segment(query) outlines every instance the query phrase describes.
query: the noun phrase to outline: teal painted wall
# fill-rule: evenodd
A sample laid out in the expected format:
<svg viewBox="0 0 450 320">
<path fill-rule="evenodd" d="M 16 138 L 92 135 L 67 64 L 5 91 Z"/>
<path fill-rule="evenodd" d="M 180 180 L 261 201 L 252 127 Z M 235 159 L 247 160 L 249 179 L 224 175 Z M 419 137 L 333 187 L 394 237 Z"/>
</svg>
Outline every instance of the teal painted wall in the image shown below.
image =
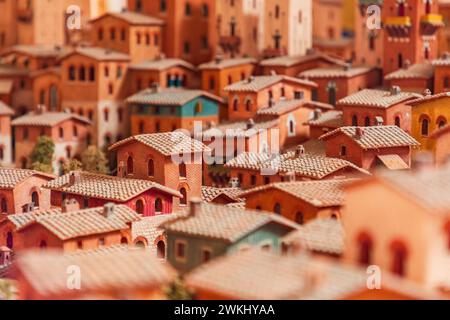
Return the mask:
<svg viewBox="0 0 450 320">
<path fill-rule="evenodd" d="M 201 117 L 214 116 L 219 114 L 219 106 L 217 102 L 213 100 L 203 97 L 199 97 L 192 100 L 182 106 L 161 106 L 145 104 L 139 105 L 134 105 L 132 108 L 132 115 L 143 115 L 163 117 L 165 116 L 170 117 L 176 116 L 177 117 L 190 118 Z M 202 111 L 196 114 L 195 109 L 198 102 L 202 102 Z"/>
<path fill-rule="evenodd" d="M 243 246 L 258 246 L 269 243 L 275 252 L 280 252 L 281 248 L 281 238 L 288 234 L 293 229 L 274 223 L 270 223 L 252 232 L 243 238 L 231 244 L 224 241 L 198 237 L 191 237 L 187 235 L 168 232 L 167 235 L 168 240 L 167 253 L 167 259 L 177 270 L 183 273 L 191 270 L 198 266 L 202 263 L 201 258 L 202 248 L 207 247 L 212 248 L 212 259 L 222 255 L 236 252 Z M 187 242 L 187 259 L 185 263 L 177 261 L 175 258 L 175 244 L 177 240 L 183 240 Z"/>
</svg>

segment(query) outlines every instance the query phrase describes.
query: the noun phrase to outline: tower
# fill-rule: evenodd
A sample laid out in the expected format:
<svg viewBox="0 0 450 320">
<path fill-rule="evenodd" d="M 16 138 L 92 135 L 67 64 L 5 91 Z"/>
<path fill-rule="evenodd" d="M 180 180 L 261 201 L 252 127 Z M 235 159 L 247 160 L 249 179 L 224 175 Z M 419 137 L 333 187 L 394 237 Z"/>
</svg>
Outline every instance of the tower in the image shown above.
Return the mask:
<svg viewBox="0 0 450 320">
<path fill-rule="evenodd" d="M 412 64 L 430 61 L 437 57 L 437 32 L 439 28 L 443 26 L 443 21 L 442 16 L 438 14 L 438 0 L 385 0 L 383 6 L 384 38 L 384 59 L 383 64 L 384 74 L 390 73 L 403 67 L 407 60 Z"/>
</svg>

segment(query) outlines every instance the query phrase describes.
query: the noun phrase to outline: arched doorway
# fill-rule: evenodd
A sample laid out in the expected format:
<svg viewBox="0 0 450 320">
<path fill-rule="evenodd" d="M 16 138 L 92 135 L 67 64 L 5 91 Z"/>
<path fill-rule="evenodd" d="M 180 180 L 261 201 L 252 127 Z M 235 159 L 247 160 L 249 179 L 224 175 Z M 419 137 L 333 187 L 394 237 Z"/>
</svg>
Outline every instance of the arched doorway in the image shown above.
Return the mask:
<svg viewBox="0 0 450 320">
<path fill-rule="evenodd" d="M 359 236 L 358 241 L 359 254 L 358 261 L 361 265 L 366 266 L 371 264 L 372 258 L 372 254 L 373 242 L 371 238 L 368 234 L 364 233 Z"/>
<path fill-rule="evenodd" d="M 126 237 L 122 237 L 121 240 L 121 244 L 124 245 L 128 245 L 128 239 Z"/>
<path fill-rule="evenodd" d="M 144 215 L 144 204 L 143 200 L 138 200 L 136 203 L 136 212 L 141 215 Z"/>
<path fill-rule="evenodd" d="M 161 199 L 159 198 L 158 197 L 155 201 L 155 213 L 162 213 L 163 211 L 163 203 Z"/>
<path fill-rule="evenodd" d="M 405 245 L 401 242 L 397 241 L 393 243 L 392 244 L 391 248 L 392 252 L 392 272 L 397 275 L 401 277 L 405 275 L 406 271 L 407 253 L 407 249 Z"/>
<path fill-rule="evenodd" d="M 42 240 L 39 245 L 39 248 L 42 249 L 46 249 L 47 247 L 47 242 L 44 240 Z"/>
<path fill-rule="evenodd" d="M 157 257 L 161 259 L 165 259 L 166 253 L 166 244 L 162 240 L 157 243 Z"/>
<path fill-rule="evenodd" d="M 34 206 L 35 207 L 39 207 L 39 195 L 37 191 L 34 191 L 31 196 L 32 202 Z"/>
</svg>

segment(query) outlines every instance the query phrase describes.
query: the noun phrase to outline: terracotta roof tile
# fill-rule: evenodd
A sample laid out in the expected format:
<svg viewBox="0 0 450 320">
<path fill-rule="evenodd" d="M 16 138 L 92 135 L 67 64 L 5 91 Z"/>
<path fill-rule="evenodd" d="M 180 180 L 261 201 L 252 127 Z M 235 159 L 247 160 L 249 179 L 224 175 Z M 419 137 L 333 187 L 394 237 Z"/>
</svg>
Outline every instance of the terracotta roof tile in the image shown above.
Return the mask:
<svg viewBox="0 0 450 320">
<path fill-rule="evenodd" d="M 290 100 L 280 100 L 276 102 L 273 106 L 265 106 L 259 109 L 257 112 L 258 115 L 269 115 L 278 116 L 297 109 L 301 107 L 303 107 L 304 100 L 298 99 L 292 99 Z"/>
<path fill-rule="evenodd" d="M 15 114 L 14 110 L 3 102 L 0 101 L 0 115 L 9 115 L 11 116 Z"/>
<path fill-rule="evenodd" d="M 278 156 L 261 153 L 243 153 L 226 164 L 225 167 L 228 168 L 256 170 L 263 170 L 274 171 L 284 173 L 294 173 L 303 177 L 314 179 L 322 179 L 339 170 L 344 169 L 351 169 L 364 174 L 368 174 L 368 172 L 347 161 L 341 159 L 325 157 L 323 156 L 310 154 L 296 155 L 296 151 L 290 151 Z"/>
<path fill-rule="evenodd" d="M 218 196 L 223 195 L 224 195 L 237 202 L 241 202 L 243 201 L 240 197 L 240 196 L 243 191 L 241 188 L 219 188 L 206 186 L 202 186 L 202 200 L 205 202 L 211 202 L 215 200 Z"/>
<path fill-rule="evenodd" d="M 0 76 L 4 76 L 4 77 L 8 76 L 15 77 L 26 76 L 29 74 L 29 70 L 23 69 L 16 66 L 14 66 L 6 64 L 0 64 Z"/>
<path fill-rule="evenodd" d="M 99 198 L 107 200 L 118 201 L 124 202 L 133 198 L 151 189 L 156 189 L 180 198 L 180 193 L 157 183 L 146 180 L 130 179 L 90 173 L 86 172 L 73 172 L 57 178 L 44 185 L 44 187 L 52 190 L 64 192 L 71 194 L 81 195 L 87 197 Z M 77 175 L 77 179 L 73 185 L 70 184 L 70 177 L 73 173 Z"/>
<path fill-rule="evenodd" d="M 39 216 L 61 214 L 61 211 L 62 212 L 60 208 L 55 208 L 57 209 L 41 210 L 37 210 L 32 212 L 22 213 L 15 214 L 6 216 L 5 219 L 11 221 L 15 226 L 17 230 L 20 230 L 31 223 L 35 222 Z"/>
<path fill-rule="evenodd" d="M 161 59 L 147 60 L 137 63 L 131 64 L 129 68 L 133 70 L 156 70 L 160 71 L 175 67 L 183 67 L 195 71 L 196 67 L 190 63 L 184 60 L 175 58 L 159 58 Z"/>
<path fill-rule="evenodd" d="M 283 81 L 291 82 L 306 86 L 316 88 L 317 84 L 313 82 L 292 77 L 285 76 L 281 75 L 271 75 L 269 76 L 262 76 L 250 77 L 249 79 L 238 82 L 230 85 L 225 88 L 225 91 L 230 92 L 257 92 L 265 88 L 276 84 Z"/>
<path fill-rule="evenodd" d="M 377 157 L 386 167 L 387 168 L 391 170 L 404 170 L 409 169 L 408 165 L 399 155 L 395 154 L 390 154 L 392 155 L 378 155 Z"/>
<path fill-rule="evenodd" d="M 268 129 L 277 127 L 279 123 L 278 119 L 273 120 L 253 122 L 251 127 L 249 127 L 249 121 L 240 121 L 225 123 L 220 124 L 202 132 L 201 136 L 205 138 L 218 137 L 221 135 L 224 137 L 250 137 L 255 135 L 261 132 L 266 132 Z"/>
<path fill-rule="evenodd" d="M 133 136 L 122 141 L 118 142 L 110 147 L 110 150 L 114 150 L 123 145 L 134 142 L 141 143 L 159 152 L 165 156 L 177 155 L 177 154 L 190 152 L 195 153 L 207 152 L 211 150 L 201 142 L 190 137 L 180 132 L 169 132 L 167 133 L 162 133 L 148 134 Z"/>
<path fill-rule="evenodd" d="M 270 192 L 271 189 L 276 189 L 291 195 L 310 204 L 315 207 L 319 208 L 328 207 L 342 206 L 344 202 L 344 197 L 343 186 L 355 181 L 354 179 L 338 179 L 334 180 L 306 181 L 273 183 L 271 184 L 258 187 L 244 191 L 240 196 L 245 198 L 252 194 L 262 192 Z"/>
<path fill-rule="evenodd" d="M 311 251 L 335 255 L 341 255 L 344 250 L 344 229 L 341 222 L 336 219 L 328 219 L 318 218 L 307 223 L 298 230 L 292 232 L 283 238 L 283 243 L 290 245 L 291 244 L 299 245 Z"/>
<path fill-rule="evenodd" d="M 130 56 L 126 54 L 108 49 L 97 47 L 78 47 L 63 55 L 61 58 L 62 59 L 74 54 L 78 54 L 89 57 L 95 60 L 102 61 L 130 61 Z"/>
<path fill-rule="evenodd" d="M 17 45 L 13 46 L 6 51 L 2 56 L 6 54 L 16 53 L 15 52 L 41 58 L 56 58 L 69 51 L 69 47 L 63 47 L 56 45 L 42 45 L 38 44 L 36 45 Z"/>
<path fill-rule="evenodd" d="M 152 89 L 146 89 L 126 99 L 127 103 L 134 104 L 144 104 L 159 105 L 178 106 L 182 106 L 191 101 L 197 98 L 201 97 L 205 97 L 218 102 L 222 102 L 221 98 L 202 90 L 190 90 L 172 89 L 168 89 L 156 92 Z"/>
<path fill-rule="evenodd" d="M 421 104 L 436 100 L 450 98 L 450 92 L 445 92 L 441 93 L 433 95 L 427 95 L 423 97 L 413 100 L 409 101 L 407 104 L 412 106 L 421 105 Z"/>
<path fill-rule="evenodd" d="M 344 60 L 341 60 L 337 58 L 332 57 L 326 54 L 316 52 L 318 53 L 313 53 L 305 55 L 295 56 L 285 56 L 272 58 L 261 61 L 260 65 L 266 67 L 274 66 L 275 67 L 290 67 L 299 64 L 309 62 L 315 60 L 321 59 L 334 64 L 343 66 L 347 64 Z"/>
<path fill-rule="evenodd" d="M 450 66 L 450 55 L 446 54 L 441 57 L 432 61 L 432 64 L 435 66 Z"/>
<path fill-rule="evenodd" d="M 108 12 L 101 16 L 92 20 L 91 19 L 91 23 L 101 20 L 109 16 L 117 18 L 126 22 L 132 25 L 163 25 L 164 21 L 161 19 L 152 16 L 130 11 L 123 11 L 121 12 Z"/>
<path fill-rule="evenodd" d="M 306 124 L 311 126 L 315 126 L 331 128 L 338 128 L 342 126 L 343 126 L 343 111 L 332 110 L 326 112 L 320 113 L 319 117 L 316 119 L 309 120 Z"/>
<path fill-rule="evenodd" d="M 362 149 L 371 149 L 395 147 L 406 146 L 419 146 L 420 144 L 414 138 L 397 126 L 373 126 L 369 127 L 341 127 L 320 137 L 321 140 L 325 140 L 337 134 L 345 134 L 358 144 Z M 358 129 L 362 131 L 362 135 L 360 138 L 357 134 Z"/>
<path fill-rule="evenodd" d="M 78 115 L 67 112 L 46 112 L 40 113 L 32 112 L 20 117 L 19 117 L 12 121 L 12 126 L 48 126 L 52 127 L 57 125 L 65 121 L 70 120 L 77 120 L 83 122 L 87 124 L 91 124 L 90 120 L 84 117 Z"/>
<path fill-rule="evenodd" d="M 200 65 L 199 68 L 201 70 L 219 70 L 223 69 L 230 68 L 246 64 L 256 64 L 257 60 L 253 58 L 232 58 L 228 59 L 222 59 L 218 61 L 214 60 Z"/>
<path fill-rule="evenodd" d="M 192 236 L 223 240 L 229 242 L 235 242 L 253 231 L 261 227 L 270 223 L 277 223 L 293 230 L 299 227 L 298 225 L 280 216 L 273 214 L 258 211 L 246 210 L 217 205 L 201 203 L 203 204 L 196 204 L 195 214 L 191 215 L 191 210 L 182 217 L 164 224 L 163 227 L 168 231 L 178 233 L 188 234 Z"/>
<path fill-rule="evenodd" d="M 350 78 L 361 75 L 365 74 L 373 70 L 372 68 L 368 67 L 352 67 L 348 68 L 344 67 L 323 67 L 321 68 L 317 68 L 305 71 L 299 74 L 299 78 L 300 77 L 308 79 L 315 78 Z"/>
<path fill-rule="evenodd" d="M 11 189 L 16 187 L 20 183 L 32 176 L 42 176 L 51 179 L 55 176 L 32 170 L 21 169 L 9 168 L 0 168 L 0 189 Z"/>
<path fill-rule="evenodd" d="M 400 69 L 389 74 L 385 75 L 385 80 L 402 79 L 431 79 L 434 75 L 434 68 L 432 64 L 428 63 L 421 64 L 412 64 L 409 68 L 405 69 Z"/>
<path fill-rule="evenodd" d="M 405 92 L 400 92 L 396 94 L 393 94 L 389 91 L 380 90 L 374 89 L 365 89 L 349 96 L 338 101 L 337 105 L 351 105 L 368 107 L 387 108 L 397 104 L 421 97 L 421 95 L 415 93 Z"/>
<path fill-rule="evenodd" d="M 168 284 L 175 279 L 176 273 L 171 267 L 150 256 L 145 250 L 123 249 L 125 250 L 107 250 L 85 251 L 77 254 L 63 255 L 59 252 L 49 250 L 45 252 L 28 252 L 21 255 L 17 261 L 17 266 L 34 290 L 41 295 L 48 297 L 69 296 L 90 293 L 98 293 L 104 291 L 125 291 L 130 289 L 149 288 L 154 287 L 155 289 Z M 81 270 L 81 291 L 68 290 L 67 285 L 67 268 L 74 265 L 78 266 Z"/>
<path fill-rule="evenodd" d="M 315 299 L 324 300 L 343 299 L 366 288 L 366 274 L 362 270 L 327 261 L 311 258 L 305 255 L 299 256 L 280 256 L 276 254 L 255 249 L 251 249 L 234 254 L 217 258 L 211 262 L 201 266 L 186 276 L 186 283 L 190 288 L 212 292 L 232 298 L 244 300 L 291 300 L 300 299 L 304 300 Z"/>
</svg>

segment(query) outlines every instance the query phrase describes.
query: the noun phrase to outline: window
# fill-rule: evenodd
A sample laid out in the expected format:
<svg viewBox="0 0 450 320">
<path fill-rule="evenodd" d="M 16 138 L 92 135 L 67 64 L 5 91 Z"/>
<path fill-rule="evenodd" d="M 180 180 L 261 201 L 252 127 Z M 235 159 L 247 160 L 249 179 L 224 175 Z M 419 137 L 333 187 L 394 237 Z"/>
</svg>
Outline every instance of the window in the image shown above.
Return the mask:
<svg viewBox="0 0 450 320">
<path fill-rule="evenodd" d="M 71 150 L 72 152 L 71 146 L 66 146 L 66 156 L 69 160 L 72 156 L 72 154 Z"/>
<path fill-rule="evenodd" d="M 184 54 L 188 55 L 189 53 L 190 55 L 190 44 L 189 42 L 185 42 L 183 46 L 184 50 L 183 48 Z"/>
<path fill-rule="evenodd" d="M 395 119 L 395 124 L 397 127 L 401 127 L 401 120 L 399 116 L 396 116 Z"/>
<path fill-rule="evenodd" d="M 291 114 L 288 120 L 288 134 L 290 137 L 295 136 L 296 132 L 296 125 L 295 120 Z"/>
<path fill-rule="evenodd" d="M 281 204 L 277 203 L 276 203 L 274 207 L 274 210 L 273 210 L 276 214 L 281 215 Z"/>
<path fill-rule="evenodd" d="M 340 151 L 340 156 L 346 156 L 347 154 L 347 147 L 345 146 L 341 146 Z"/>
<path fill-rule="evenodd" d="M 176 260 L 181 261 L 186 261 L 187 257 L 187 244 L 183 241 L 177 240 L 175 243 L 175 254 Z"/>
<path fill-rule="evenodd" d="M 238 111 L 238 102 L 239 104 L 238 98 L 235 98 L 233 101 L 233 111 L 236 111 L 234 112 Z"/>
<path fill-rule="evenodd" d="M 104 71 L 104 73 L 105 77 L 109 77 L 109 67 L 105 66 Z"/>
<path fill-rule="evenodd" d="M 121 240 L 121 244 L 124 245 L 128 245 L 128 239 L 126 237 L 122 237 Z"/>
<path fill-rule="evenodd" d="M 280 93 L 281 97 L 285 97 L 286 93 L 286 91 L 284 87 L 283 86 L 280 90 Z"/>
<path fill-rule="evenodd" d="M 232 77 L 230 74 L 228 77 L 228 85 L 231 85 L 232 83 Z"/>
<path fill-rule="evenodd" d="M 127 174 L 133 174 L 134 170 L 134 160 L 132 156 L 129 156 L 127 160 Z"/>
<path fill-rule="evenodd" d="M 358 126 L 358 119 L 357 115 L 353 115 L 352 118 L 352 126 Z"/>
<path fill-rule="evenodd" d="M 265 184 L 267 185 L 271 183 L 270 177 L 266 177 L 268 176 L 264 177 L 264 184 Z"/>
<path fill-rule="evenodd" d="M 117 72 L 116 76 L 117 74 L 117 79 L 121 79 L 122 77 L 123 71 L 121 66 L 118 66 L 117 68 Z"/>
<path fill-rule="evenodd" d="M 424 136 L 428 136 L 429 132 L 429 120 L 425 118 L 426 119 L 422 119 L 421 128 L 421 134 Z"/>
<path fill-rule="evenodd" d="M 102 41 L 104 37 L 104 32 L 103 28 L 99 28 L 97 36 L 99 41 Z"/>
<path fill-rule="evenodd" d="M 149 159 L 148 162 L 148 175 L 149 177 L 153 177 L 155 172 L 154 161 L 153 159 Z"/>
<path fill-rule="evenodd" d="M 392 272 L 397 275 L 400 276 L 404 276 L 406 271 L 407 254 L 407 250 L 405 245 L 401 242 L 397 241 L 394 241 L 391 246 L 392 254 Z"/>
<path fill-rule="evenodd" d="M 126 31 L 125 29 L 121 29 L 121 41 L 126 41 Z"/>
<path fill-rule="evenodd" d="M 208 43 L 208 39 L 207 36 L 202 36 L 201 39 L 201 48 L 205 50 L 208 49 L 209 45 Z"/>
<path fill-rule="evenodd" d="M 76 77 L 75 72 L 76 74 L 75 66 L 71 65 L 69 68 L 68 74 L 70 82 L 71 81 L 75 81 L 76 79 Z"/>
<path fill-rule="evenodd" d="M 186 16 L 190 16 L 192 12 L 190 3 L 187 2 L 185 5 L 185 14 Z"/>
<path fill-rule="evenodd" d="M 187 176 L 187 171 L 186 164 L 184 162 L 179 165 L 179 176 L 182 178 L 186 178 Z"/>
<path fill-rule="evenodd" d="M 255 175 L 251 175 L 251 182 L 252 186 L 255 186 L 257 181 L 257 177 Z"/>
<path fill-rule="evenodd" d="M 163 211 L 163 201 L 159 198 L 158 197 L 155 201 L 155 213 L 162 213 Z"/>
<path fill-rule="evenodd" d="M 210 261 L 212 257 L 212 250 L 208 248 L 203 248 L 201 252 L 201 259 L 202 263 L 206 263 Z"/>
<path fill-rule="evenodd" d="M 167 8 L 167 1 L 165 0 L 160 0 L 160 11 L 162 12 L 166 12 Z"/>
<path fill-rule="evenodd" d="M 0 160 L 4 160 L 4 146 L 0 146 Z"/>
<path fill-rule="evenodd" d="M 79 81 L 85 81 L 86 79 L 86 71 L 84 66 L 80 66 L 82 67 L 79 67 Z"/>
<path fill-rule="evenodd" d="M 154 45 L 157 46 L 159 45 L 159 38 L 158 34 L 154 34 Z"/>
<path fill-rule="evenodd" d="M 116 37 L 116 32 L 115 28 L 111 28 L 110 31 L 110 40 L 113 40 L 114 41 Z"/>
<path fill-rule="evenodd" d="M 73 135 L 74 137 L 78 137 L 78 128 L 75 124 L 73 127 Z"/>
<path fill-rule="evenodd" d="M 203 109 L 203 106 L 201 102 L 197 102 L 196 106 L 195 107 L 195 114 L 199 114 L 202 113 Z"/>
<path fill-rule="evenodd" d="M 95 80 L 95 67 L 91 66 L 89 68 L 89 81 L 94 82 Z"/>
<path fill-rule="evenodd" d="M 445 125 L 446 127 L 447 121 L 444 117 L 440 116 L 439 118 L 438 116 L 437 124 L 438 128 L 443 128 Z"/>
<path fill-rule="evenodd" d="M 136 203 L 136 212 L 141 215 L 144 215 L 144 204 L 143 200 L 138 200 Z"/>
<path fill-rule="evenodd" d="M 447 76 L 443 78 L 443 87 L 445 88 L 449 88 L 450 86 L 450 77 Z"/>
<path fill-rule="evenodd" d="M 64 130 L 61 126 L 59 129 L 59 138 L 62 139 L 64 138 Z"/>
<path fill-rule="evenodd" d="M 208 17 L 209 15 L 209 8 L 207 4 L 203 4 L 202 7 L 202 16 L 204 17 Z"/>
<path fill-rule="evenodd" d="M 212 75 L 209 79 L 209 90 L 214 90 L 215 88 L 215 79 Z"/>
<path fill-rule="evenodd" d="M 160 259 L 165 259 L 166 255 L 166 246 L 165 242 L 161 240 L 157 244 L 157 257 Z"/>
<path fill-rule="evenodd" d="M 181 188 L 180 192 L 182 196 L 182 198 L 180 200 L 180 204 L 183 205 L 187 205 L 187 192 L 185 188 Z"/>
<path fill-rule="evenodd" d="M 47 248 L 47 242 L 45 240 L 41 240 L 43 241 L 40 241 L 39 248 L 43 250 Z"/>
<path fill-rule="evenodd" d="M 89 198 L 85 197 L 84 199 L 83 197 L 83 208 L 87 208 L 85 209 L 89 208 Z"/>
<path fill-rule="evenodd" d="M 370 117 L 367 116 L 367 118 L 366 116 L 364 122 L 366 127 L 369 127 L 371 124 Z"/>
<path fill-rule="evenodd" d="M 364 233 L 363 233 L 358 237 L 358 241 L 359 253 L 358 261 L 362 266 L 366 266 L 371 264 L 372 258 L 372 251 L 373 243 L 371 238 L 368 234 Z"/>
<path fill-rule="evenodd" d="M 151 43 L 151 39 L 149 34 L 147 32 L 145 35 L 145 41 L 146 45 L 150 45 Z"/>
<path fill-rule="evenodd" d="M 81 240 L 77 242 L 77 246 L 78 250 L 83 250 L 83 243 Z"/>
<path fill-rule="evenodd" d="M 109 109 L 105 108 L 103 114 L 104 112 L 104 121 L 107 122 L 109 121 Z"/>
<path fill-rule="evenodd" d="M 108 94 L 112 95 L 113 93 L 113 91 L 114 89 L 112 84 L 109 84 L 108 87 Z"/>
<path fill-rule="evenodd" d="M 304 223 L 304 214 L 301 212 L 297 212 L 295 216 L 295 222 L 301 225 Z"/>
<path fill-rule="evenodd" d="M 105 238 L 99 238 L 98 242 L 98 246 L 101 247 L 105 246 L 106 243 Z"/>
<path fill-rule="evenodd" d="M 145 123 L 142 121 L 139 122 L 138 130 L 140 134 L 143 134 L 145 131 Z"/>
<path fill-rule="evenodd" d="M 1 212 L 3 213 L 7 213 L 8 209 L 7 201 L 6 198 L 2 198 L 0 202 Z"/>
<path fill-rule="evenodd" d="M 136 35 L 136 41 L 139 46 L 141 43 L 141 34 L 138 32 Z"/>
<path fill-rule="evenodd" d="M 12 232 L 8 232 L 7 234 L 6 241 L 7 246 L 9 249 L 13 249 L 13 236 Z"/>
<path fill-rule="evenodd" d="M 281 6 L 277 5 L 275 7 L 275 18 L 278 19 L 279 19 L 280 15 L 280 7 Z"/>
<path fill-rule="evenodd" d="M 252 107 L 252 101 L 249 99 L 247 99 L 246 102 L 246 111 L 249 112 L 251 111 Z"/>
</svg>

